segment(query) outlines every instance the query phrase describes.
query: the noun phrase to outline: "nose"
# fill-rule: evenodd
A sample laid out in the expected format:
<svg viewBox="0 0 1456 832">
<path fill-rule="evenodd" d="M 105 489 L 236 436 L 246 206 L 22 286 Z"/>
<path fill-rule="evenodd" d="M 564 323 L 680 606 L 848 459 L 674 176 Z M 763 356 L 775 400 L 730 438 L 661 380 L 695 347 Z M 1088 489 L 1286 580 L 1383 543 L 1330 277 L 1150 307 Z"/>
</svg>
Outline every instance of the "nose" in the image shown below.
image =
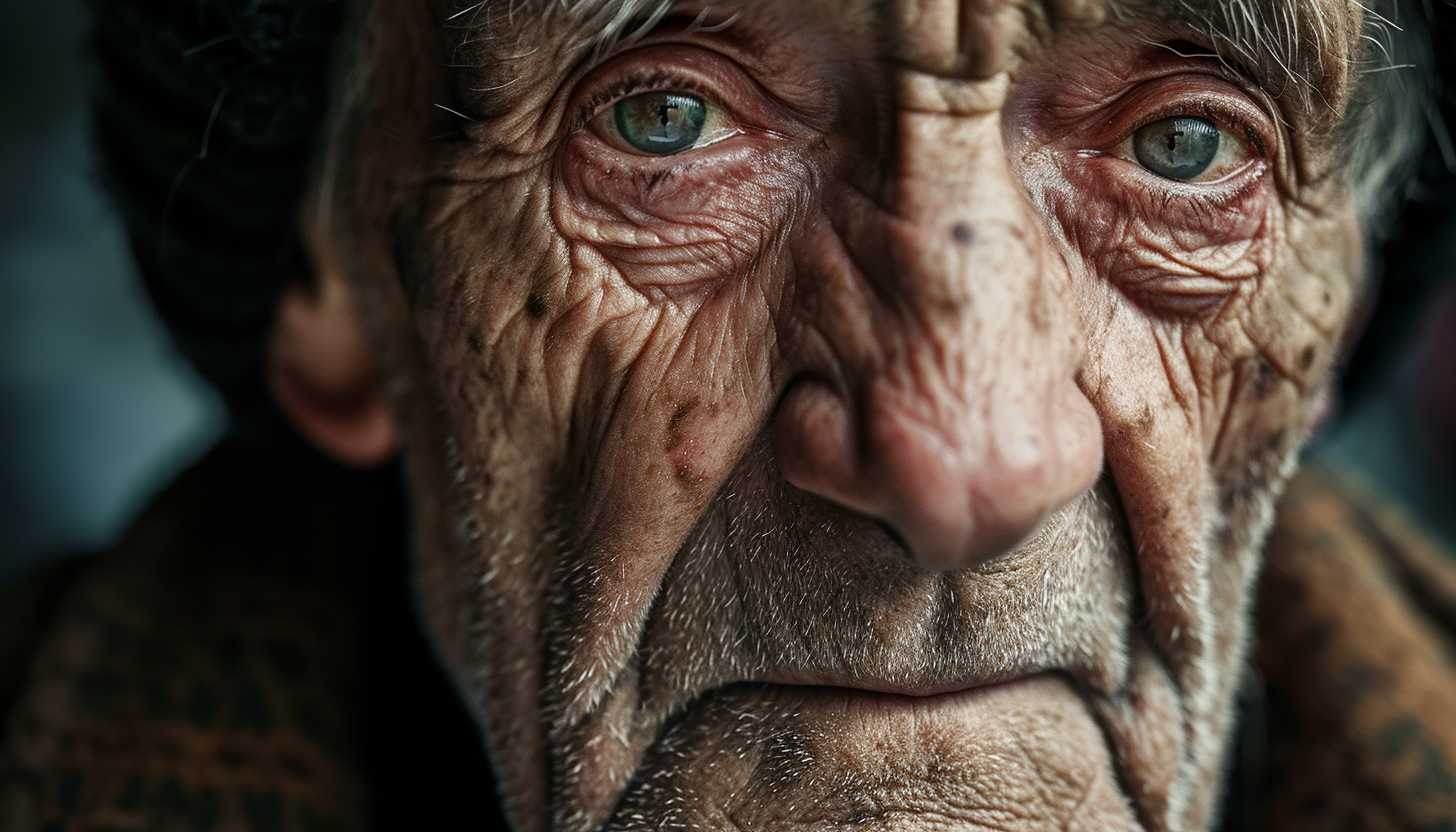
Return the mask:
<svg viewBox="0 0 1456 832">
<path fill-rule="evenodd" d="M 1038 221 L 1009 167 L 996 118 L 921 113 L 903 116 L 897 171 L 888 210 L 844 211 L 867 219 L 836 220 L 843 254 L 839 269 L 857 272 L 857 280 L 814 279 L 811 284 L 859 294 L 852 302 L 813 297 L 806 305 L 821 317 L 812 323 L 828 346 L 832 365 L 805 373 L 790 384 L 775 416 L 773 439 L 779 467 L 789 483 L 887 523 L 903 541 L 918 564 L 935 569 L 967 568 L 1005 551 L 1035 532 L 1047 515 L 1089 488 L 1102 467 L 1101 429 L 1096 413 L 1075 381 L 1083 350 L 1067 270 L 1049 254 Z"/>
</svg>

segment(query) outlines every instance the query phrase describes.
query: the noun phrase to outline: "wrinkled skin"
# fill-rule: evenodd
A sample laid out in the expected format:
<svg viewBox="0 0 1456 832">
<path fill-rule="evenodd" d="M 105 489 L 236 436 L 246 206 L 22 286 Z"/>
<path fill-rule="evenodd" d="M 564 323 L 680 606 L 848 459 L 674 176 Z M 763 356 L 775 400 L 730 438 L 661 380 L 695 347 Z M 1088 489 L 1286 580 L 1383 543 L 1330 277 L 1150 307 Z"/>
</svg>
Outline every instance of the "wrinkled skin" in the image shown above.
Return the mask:
<svg viewBox="0 0 1456 832">
<path fill-rule="evenodd" d="M 1212 820 L 1262 530 L 1325 379 L 1359 271 L 1354 228 L 1336 146 L 1359 19 L 1354 3 L 1322 0 L 1326 31 L 1305 92 L 1214 59 L 1195 25 L 1102 0 L 1024 4 L 949 0 L 735 0 L 684 6 L 639 39 L 588 54 L 563 13 L 452 12 L 414 0 L 376 0 L 365 25 L 373 44 L 362 94 L 346 110 L 324 179 L 333 196 L 333 234 L 385 359 L 405 428 L 418 520 L 420 593 L 427 623 L 481 724 L 515 825 L 524 830 L 723 828 L 1204 829 Z M 597 114 L 640 89 L 687 89 L 724 108 L 740 132 L 673 157 L 634 156 L 604 139 Z M 1232 166 L 1213 182 L 1177 183 L 1149 172 L 1125 148 L 1135 128 L 1173 113 L 1210 114 L 1237 138 Z"/>
</svg>

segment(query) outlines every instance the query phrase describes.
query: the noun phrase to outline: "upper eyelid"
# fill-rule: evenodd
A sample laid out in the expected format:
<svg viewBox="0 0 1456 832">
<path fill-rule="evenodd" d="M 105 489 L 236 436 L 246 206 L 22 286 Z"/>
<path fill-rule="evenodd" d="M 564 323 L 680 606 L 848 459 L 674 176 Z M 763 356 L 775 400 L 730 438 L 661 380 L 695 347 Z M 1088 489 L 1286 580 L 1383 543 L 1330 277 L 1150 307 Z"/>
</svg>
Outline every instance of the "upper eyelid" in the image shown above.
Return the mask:
<svg viewBox="0 0 1456 832">
<path fill-rule="evenodd" d="M 663 91 L 698 93 L 697 84 L 680 83 L 680 79 L 667 77 L 654 78 L 649 76 L 638 79 L 629 76 L 593 94 L 581 107 L 588 120 L 603 112 L 607 107 L 638 94 Z"/>
<path fill-rule="evenodd" d="M 1170 118 L 1185 117 L 1206 118 L 1222 130 L 1226 129 L 1250 146 L 1250 151 L 1260 159 L 1268 159 L 1270 155 L 1265 151 L 1263 141 L 1257 137 L 1257 132 L 1248 126 L 1236 123 L 1230 124 L 1227 119 L 1201 111 L 1175 111 L 1170 113 L 1139 119 L 1132 128 L 1121 132 L 1118 139 L 1109 147 L 1122 149 L 1132 142 L 1136 133 L 1144 127 Z"/>
<path fill-rule="evenodd" d="M 710 105 L 720 108 L 732 118 L 735 113 L 734 108 L 724 104 L 725 97 L 716 86 L 708 84 L 696 73 L 675 71 L 670 67 L 657 67 L 649 71 L 628 71 L 615 80 L 609 81 L 593 92 L 578 106 L 570 128 L 573 133 L 583 128 L 617 102 L 641 93 L 664 91 L 685 92 L 701 97 Z"/>
<path fill-rule="evenodd" d="M 1111 129 L 1094 143 L 1104 150 L 1119 146 L 1130 138 L 1139 128 L 1163 119 L 1180 116 L 1194 116 L 1208 119 L 1230 130 L 1251 144 L 1253 150 L 1262 157 L 1271 159 L 1271 150 L 1280 146 L 1276 119 L 1242 90 L 1218 91 L 1210 89 L 1188 91 L 1155 101 L 1149 101 L 1171 82 L 1167 78 L 1140 83 L 1108 105 L 1096 119 Z M 1226 79 L 1218 78 L 1224 84 L 1228 83 Z"/>
</svg>

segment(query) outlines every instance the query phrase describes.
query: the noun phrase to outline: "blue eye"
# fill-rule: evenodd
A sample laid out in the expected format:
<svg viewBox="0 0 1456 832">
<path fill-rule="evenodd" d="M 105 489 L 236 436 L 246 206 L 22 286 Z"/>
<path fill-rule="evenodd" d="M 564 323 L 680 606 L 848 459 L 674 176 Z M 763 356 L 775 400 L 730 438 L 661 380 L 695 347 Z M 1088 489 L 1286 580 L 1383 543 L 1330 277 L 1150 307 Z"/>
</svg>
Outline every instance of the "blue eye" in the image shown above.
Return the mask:
<svg viewBox="0 0 1456 832">
<path fill-rule="evenodd" d="M 668 92 L 651 92 L 630 97 L 618 102 L 613 108 L 615 125 L 622 138 L 634 148 L 646 154 L 659 155 L 671 155 L 693 147 L 702 136 L 708 117 L 708 106 L 703 100 L 688 94 Z"/>
<path fill-rule="evenodd" d="M 1190 116 L 1177 116 L 1150 123 L 1138 129 L 1133 136 L 1133 149 L 1139 163 L 1152 172 L 1170 179 L 1188 181 L 1205 172 L 1217 157 L 1220 147 L 1220 128 L 1208 119 Z"/>
</svg>

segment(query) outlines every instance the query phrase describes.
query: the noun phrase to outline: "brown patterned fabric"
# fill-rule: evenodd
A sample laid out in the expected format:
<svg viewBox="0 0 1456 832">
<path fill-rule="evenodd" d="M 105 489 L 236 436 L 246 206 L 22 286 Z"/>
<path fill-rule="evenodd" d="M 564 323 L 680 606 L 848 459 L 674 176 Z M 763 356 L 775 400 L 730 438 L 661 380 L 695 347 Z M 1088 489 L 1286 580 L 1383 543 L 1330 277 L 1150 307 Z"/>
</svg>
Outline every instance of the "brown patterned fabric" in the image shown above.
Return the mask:
<svg viewBox="0 0 1456 832">
<path fill-rule="evenodd" d="M 1418 533 L 1400 512 L 1374 498 L 1349 475 L 1313 468 L 1296 477 L 1287 492 L 1266 551 L 1266 566 L 1258 597 L 1259 638 L 1258 665 L 1265 679 L 1269 707 L 1267 828 L 1281 832 L 1300 830 L 1456 830 L 1456 656 L 1451 638 L 1456 631 L 1456 561 Z"/>
<path fill-rule="evenodd" d="M 0 766 L 0 830 L 190 830 L 352 830 L 364 828 L 365 790 L 352 734 L 354 618 L 347 555 L 364 560 L 366 540 L 333 531 L 348 490 L 331 498 L 329 478 L 260 464 L 229 448 L 175 484 L 115 551 L 84 567 L 56 608 L 6 723 Z"/>
<path fill-rule="evenodd" d="M 357 575 L 381 541 L 399 542 L 370 524 L 383 511 L 351 480 L 308 465 L 255 459 L 247 449 L 223 448 L 168 490 L 115 552 L 84 566 L 60 568 L 0 597 L 0 685 L 0 706 L 10 702 L 0 749 L 0 831 L 24 832 L 328 830 L 492 827 L 493 822 L 415 824 L 407 820 L 440 800 L 414 801 L 424 779 L 400 789 L 406 819 L 380 819 L 378 798 L 450 739 L 473 745 L 468 724 L 445 724 L 385 777 L 360 764 L 358 648 L 379 648 L 388 636 L 360 621 Z M 1456 562 L 1348 476 L 1312 467 L 1291 482 L 1269 543 L 1258 603 L 1257 706 L 1241 732 L 1229 828 L 1300 832 L 1319 830 L 1456 830 Z M 395 729 L 375 719 L 365 730 L 429 735 L 410 705 L 388 704 Z M 441 785 L 478 807 L 494 801 L 485 773 Z M 389 657 L 384 671 L 417 688 L 426 674 Z M 392 629 L 410 626 L 404 617 L 383 623 Z"/>
</svg>

